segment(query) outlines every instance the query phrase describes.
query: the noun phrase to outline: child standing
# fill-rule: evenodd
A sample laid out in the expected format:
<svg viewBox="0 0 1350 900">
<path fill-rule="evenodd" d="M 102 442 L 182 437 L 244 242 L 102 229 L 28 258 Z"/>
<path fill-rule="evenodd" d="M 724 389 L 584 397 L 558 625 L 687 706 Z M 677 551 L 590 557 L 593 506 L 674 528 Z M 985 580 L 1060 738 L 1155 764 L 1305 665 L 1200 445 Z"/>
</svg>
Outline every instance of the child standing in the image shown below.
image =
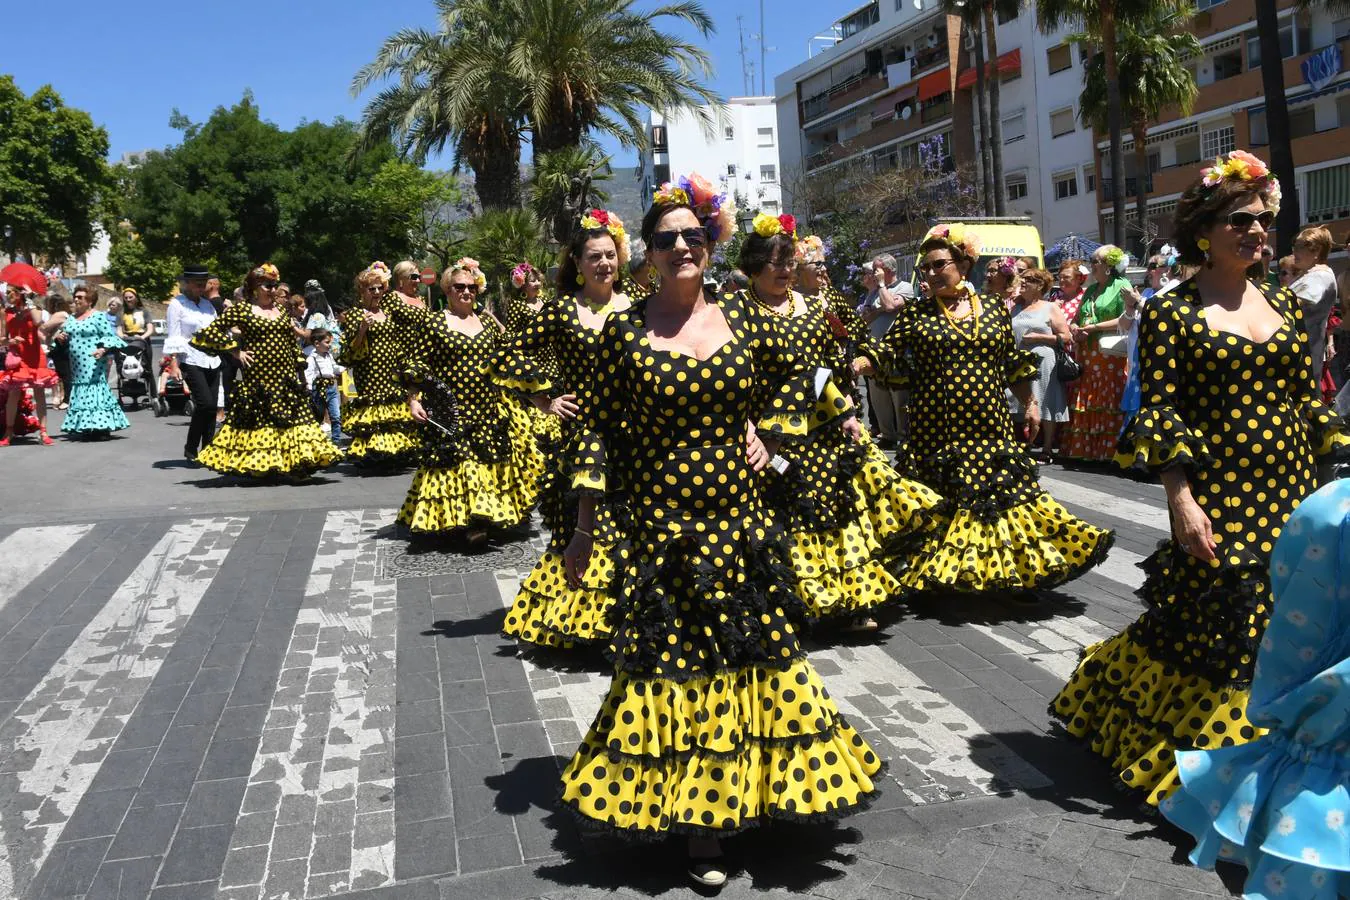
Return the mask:
<svg viewBox="0 0 1350 900">
<path fill-rule="evenodd" d="M 325 410 L 331 423 L 330 438 L 335 444 L 343 442 L 344 438 L 341 428 L 341 410 L 338 381 L 345 368 L 338 364 L 332 353 L 333 334 L 325 328 L 317 327 L 311 331 L 310 340 L 315 351 L 307 358 L 305 374 L 306 382 L 310 390 L 317 418 L 322 422 Z"/>
</svg>

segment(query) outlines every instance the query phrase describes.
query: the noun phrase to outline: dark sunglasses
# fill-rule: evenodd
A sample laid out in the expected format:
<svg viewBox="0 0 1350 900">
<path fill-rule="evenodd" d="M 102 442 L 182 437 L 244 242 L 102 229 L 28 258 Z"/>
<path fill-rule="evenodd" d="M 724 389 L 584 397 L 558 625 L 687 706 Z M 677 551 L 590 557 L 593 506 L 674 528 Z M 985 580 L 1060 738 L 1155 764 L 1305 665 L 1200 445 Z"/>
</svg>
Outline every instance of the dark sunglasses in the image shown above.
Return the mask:
<svg viewBox="0 0 1350 900">
<path fill-rule="evenodd" d="M 451 283 L 450 290 L 455 291 L 463 291 L 476 290 L 477 286 L 476 283 L 461 284 L 459 283 Z"/>
<path fill-rule="evenodd" d="M 687 247 L 691 249 L 705 247 L 708 241 L 706 232 L 703 227 L 676 230 L 666 230 L 653 232 L 652 247 L 655 251 L 670 251 L 675 247 L 677 239 L 682 237 Z"/>
<path fill-rule="evenodd" d="M 1265 210 L 1258 214 L 1245 211 L 1236 211 L 1231 213 L 1226 217 L 1229 225 L 1238 230 L 1243 231 L 1249 230 L 1254 222 L 1259 222 L 1263 230 L 1269 230 L 1275 222 L 1276 214 L 1273 210 Z"/>
<path fill-rule="evenodd" d="M 269 290 L 274 290 L 279 287 L 279 282 L 271 281 L 261 282 L 259 286 L 264 289 Z"/>
<path fill-rule="evenodd" d="M 952 264 L 954 260 L 946 259 L 940 259 L 929 263 L 922 263 L 917 267 L 919 272 L 925 272 L 935 274 L 944 270 L 947 266 Z"/>
</svg>

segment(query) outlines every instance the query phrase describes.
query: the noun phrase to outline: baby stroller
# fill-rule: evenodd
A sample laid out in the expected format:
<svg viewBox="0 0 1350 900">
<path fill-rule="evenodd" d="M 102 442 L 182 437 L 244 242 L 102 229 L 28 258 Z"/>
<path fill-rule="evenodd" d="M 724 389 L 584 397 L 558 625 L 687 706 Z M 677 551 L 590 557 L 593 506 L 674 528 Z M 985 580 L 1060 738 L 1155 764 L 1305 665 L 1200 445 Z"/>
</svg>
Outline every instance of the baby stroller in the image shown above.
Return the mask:
<svg viewBox="0 0 1350 900">
<path fill-rule="evenodd" d="M 148 365 L 149 351 L 147 343 L 142 339 L 134 339 L 127 342 L 127 346 L 116 355 L 119 379 L 118 386 L 118 402 L 132 401 L 133 406 L 148 405 L 152 404 L 152 390 Z"/>
<path fill-rule="evenodd" d="M 176 357 L 172 355 L 163 355 L 159 367 L 160 371 L 156 395 L 152 401 L 155 417 L 166 417 L 170 412 L 179 413 L 191 417 L 195 407 L 181 375 Z"/>
</svg>

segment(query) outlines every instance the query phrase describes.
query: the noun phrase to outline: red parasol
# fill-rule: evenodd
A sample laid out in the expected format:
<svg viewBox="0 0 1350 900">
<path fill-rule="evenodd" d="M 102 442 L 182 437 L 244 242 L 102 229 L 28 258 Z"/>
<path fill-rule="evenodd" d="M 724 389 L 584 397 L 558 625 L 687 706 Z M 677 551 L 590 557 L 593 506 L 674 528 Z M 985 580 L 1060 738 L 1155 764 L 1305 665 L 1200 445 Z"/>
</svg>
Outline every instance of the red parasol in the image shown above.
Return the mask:
<svg viewBox="0 0 1350 900">
<path fill-rule="evenodd" d="M 41 296 L 45 296 L 48 289 L 48 283 L 46 277 L 32 265 L 20 262 L 14 262 L 0 269 L 0 282 L 29 290 Z"/>
</svg>

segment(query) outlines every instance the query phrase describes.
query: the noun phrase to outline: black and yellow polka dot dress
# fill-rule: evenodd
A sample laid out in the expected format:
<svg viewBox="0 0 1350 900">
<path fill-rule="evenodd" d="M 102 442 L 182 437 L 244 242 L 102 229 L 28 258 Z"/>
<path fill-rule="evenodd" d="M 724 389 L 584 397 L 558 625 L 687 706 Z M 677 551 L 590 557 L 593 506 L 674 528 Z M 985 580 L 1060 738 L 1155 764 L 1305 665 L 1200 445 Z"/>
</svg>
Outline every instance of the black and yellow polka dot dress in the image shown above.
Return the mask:
<svg viewBox="0 0 1350 900">
<path fill-rule="evenodd" d="M 942 496 L 937 529 L 915 564 L 899 577 L 908 589 L 977 592 L 1049 588 L 1071 580 L 1098 563 L 1112 546 L 1113 533 L 1077 519 L 1042 489 L 1025 444 L 1016 437 L 1005 395 L 1009 385 L 1038 375 L 1037 356 L 1016 349 L 1007 308 L 998 298 L 972 297 L 978 313 L 953 324 L 934 299 L 916 299 L 905 306 L 881 342 L 890 354 L 887 366 L 898 385 L 910 388 L 910 444 L 897 458 L 897 465 Z"/>
<path fill-rule="evenodd" d="M 645 301 L 610 317 L 599 343 L 595 396 L 585 399 L 573 487 L 603 493 L 614 475 L 632 486 L 631 551 L 618 581 L 610 650 L 617 670 L 589 733 L 563 773 L 563 802 L 581 817 L 631 837 L 654 838 L 675 832 L 718 836 L 775 819 L 813 820 L 846 814 L 870 797 L 883 764 L 839 713 L 797 640 L 797 623 L 807 615 L 796 596 L 786 540 L 765 518 L 757 477 L 746 463 L 746 423 L 754 419 L 761 434 L 795 440 L 804 436 L 813 410 L 812 369 L 796 359 L 766 317 L 737 294 L 716 298 L 733 336 L 705 360 L 651 346 L 645 325 Z"/>
<path fill-rule="evenodd" d="M 505 327 L 508 338 L 514 339 L 524 334 L 551 301 L 547 296 L 542 296 L 542 303 L 539 310 L 532 309 L 521 292 L 517 292 L 505 298 L 499 319 Z M 556 453 L 562 439 L 562 427 L 560 418 L 540 411 L 524 397 L 519 397 L 531 419 L 534 433 L 545 456 L 550 457 Z M 553 383 L 558 380 L 559 370 L 552 346 L 541 346 L 531 357 L 531 370 L 548 377 Z"/>
<path fill-rule="evenodd" d="M 1119 463 L 1158 472 L 1177 465 L 1185 469 L 1195 501 L 1210 518 L 1218 558 L 1207 563 L 1191 556 L 1169 538 L 1143 563 L 1147 578 L 1140 592 L 1147 611 L 1119 635 L 1088 648 L 1072 678 L 1051 705 L 1051 713 L 1109 763 L 1122 783 L 1156 806 L 1177 784 L 1174 750 L 1218 748 L 1248 741 L 1259 734 L 1245 716 L 1255 658 L 1272 610 L 1268 571 L 1271 551 L 1288 517 L 1316 487 L 1315 458 L 1346 447 L 1340 421 L 1325 409 L 1313 382 L 1301 308 L 1292 294 L 1280 288 L 1261 288 L 1285 322 L 1267 341 L 1258 342 L 1210 328 L 1193 280 L 1146 304 L 1140 328 L 1142 407 L 1120 441 Z"/>
<path fill-rule="evenodd" d="M 472 337 L 448 327 L 447 313 L 431 313 L 410 347 L 404 377 L 407 384 L 421 390 L 421 401 L 430 418 L 441 425 L 421 424 L 420 464 L 397 519 L 415 534 L 441 533 L 467 527 L 513 527 L 527 517 L 535 503 L 543 462 L 532 433 L 529 416 L 488 377 L 486 369 L 505 336 L 502 326 L 490 316 L 481 316 L 482 330 Z"/>
<path fill-rule="evenodd" d="M 216 472 L 253 477 L 304 476 L 337 463 L 343 454 L 320 429 L 298 367 L 303 361 L 290 317 L 283 312 L 272 318 L 259 313 L 250 302 L 235 303 L 194 336 L 191 343 L 197 349 L 218 354 L 244 349 L 252 355 L 252 364 L 240 367 L 241 376 L 223 424 L 209 445 L 198 454 L 197 461 Z"/>
<path fill-rule="evenodd" d="M 818 420 L 806 439 L 783 447 L 778 453 L 789 465 L 783 473 L 765 470 L 767 504 L 790 536 L 792 565 L 797 576 L 797 593 L 816 620 L 859 616 L 903 597 L 903 587 L 887 567 L 907 569 L 928 525 L 929 513 L 941 499 L 924 485 L 901 476 L 869 436 L 859 444 L 841 430 L 839 421 L 854 414 L 853 406 L 844 400 L 831 421 Z M 820 298 L 807 298 L 793 292 L 794 316 L 763 308 L 799 357 L 837 389 L 837 379 L 844 371 L 840 348 Z M 858 346 L 860 354 L 879 355 L 870 340 Z M 752 286 L 748 294 L 755 303 L 760 302 Z"/>
<path fill-rule="evenodd" d="M 544 476 L 540 483 L 540 505 L 545 526 L 552 532 L 547 549 L 523 583 L 505 619 L 503 634 L 537 646 L 562 647 L 606 641 L 610 634 L 608 614 L 613 602 L 612 586 L 615 567 L 612 556 L 622 537 L 615 512 L 622 499 L 616 484 L 597 507 L 594 554 L 579 587 L 567 584 L 562 555 L 576 528 L 576 496 L 570 485 L 570 468 L 563 448 L 578 435 L 579 419 L 565 421 L 550 415 L 551 421 L 563 423 L 560 438 L 547 446 Z M 594 394 L 596 351 L 601 333 L 582 324 L 574 297 L 548 301 L 521 332 L 498 351 L 491 370 L 496 383 L 524 397 L 544 393 L 553 396 Z"/>
<path fill-rule="evenodd" d="M 818 294 L 826 310 L 826 317 L 839 349 L 836 383 L 846 392 L 857 408 L 862 409 L 862 380 L 854 376 L 850 367 L 853 360 L 868 353 L 867 348 L 875 345 L 868 326 L 857 313 L 852 303 L 834 285 L 828 285 Z"/>
<path fill-rule="evenodd" d="M 400 379 L 401 369 L 416 335 L 432 313 L 397 299 L 396 294 L 389 294 L 382 300 L 380 315 L 368 323 L 364 341 L 356 338 L 364 309 L 354 309 L 345 316 L 344 339 L 339 354 L 339 362 L 351 371 L 357 394 L 343 414 L 343 429 L 352 438 L 346 455 L 361 467 L 399 467 L 412 464 L 417 458 L 419 438 L 408 408 L 407 393 Z"/>
</svg>

